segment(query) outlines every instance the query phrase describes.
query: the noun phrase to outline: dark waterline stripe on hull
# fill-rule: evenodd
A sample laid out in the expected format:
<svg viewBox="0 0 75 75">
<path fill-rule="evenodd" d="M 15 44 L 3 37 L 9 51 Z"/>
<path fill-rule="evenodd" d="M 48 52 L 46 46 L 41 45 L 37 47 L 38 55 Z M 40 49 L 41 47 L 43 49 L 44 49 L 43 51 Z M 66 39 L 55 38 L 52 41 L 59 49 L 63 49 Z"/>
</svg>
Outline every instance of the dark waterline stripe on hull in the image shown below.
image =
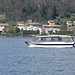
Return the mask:
<svg viewBox="0 0 75 75">
<path fill-rule="evenodd" d="M 37 45 L 58 45 L 56 46 L 60 45 L 58 46 L 65 45 L 75 45 L 73 44 L 34 44 Z"/>
</svg>

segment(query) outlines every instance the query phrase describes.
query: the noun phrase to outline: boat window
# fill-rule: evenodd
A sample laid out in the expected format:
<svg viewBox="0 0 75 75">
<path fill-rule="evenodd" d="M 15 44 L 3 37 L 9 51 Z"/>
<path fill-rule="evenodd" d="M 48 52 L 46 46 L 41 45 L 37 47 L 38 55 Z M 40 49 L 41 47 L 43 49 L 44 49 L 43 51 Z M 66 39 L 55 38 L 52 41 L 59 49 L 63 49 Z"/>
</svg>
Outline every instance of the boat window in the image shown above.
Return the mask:
<svg viewBox="0 0 75 75">
<path fill-rule="evenodd" d="M 41 41 L 41 38 L 39 37 L 38 36 L 37 41 Z"/>
<path fill-rule="evenodd" d="M 50 37 L 46 37 L 46 41 L 51 41 L 51 38 Z"/>
<path fill-rule="evenodd" d="M 62 41 L 71 41 L 71 38 L 69 37 L 63 37 Z"/>
<path fill-rule="evenodd" d="M 38 41 L 41 41 L 41 38 L 38 38 Z"/>
<path fill-rule="evenodd" d="M 43 37 L 42 36 L 41 41 L 46 41 L 46 39 L 47 38 Z"/>
<path fill-rule="evenodd" d="M 52 37 L 51 40 L 54 41 L 62 41 L 61 37 Z"/>
<path fill-rule="evenodd" d="M 39 37 L 38 36 L 37 41 L 50 41 L 52 39 L 50 38 L 43 37 Z"/>
</svg>

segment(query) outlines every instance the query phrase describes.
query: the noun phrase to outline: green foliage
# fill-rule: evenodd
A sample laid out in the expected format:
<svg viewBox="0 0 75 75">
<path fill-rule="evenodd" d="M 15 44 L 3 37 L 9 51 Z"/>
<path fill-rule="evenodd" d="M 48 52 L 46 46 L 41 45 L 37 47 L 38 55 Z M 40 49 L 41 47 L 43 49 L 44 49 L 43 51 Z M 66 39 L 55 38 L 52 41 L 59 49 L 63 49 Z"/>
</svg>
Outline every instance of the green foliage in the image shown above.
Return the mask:
<svg viewBox="0 0 75 75">
<path fill-rule="evenodd" d="M 35 31 L 31 30 L 26 31 L 28 30 L 23 30 L 19 31 L 21 30 L 15 26 L 6 26 L 4 30 L 4 31 L 6 34 L 6 36 L 23 36 L 35 34 L 35 35 L 39 34 L 39 30 Z"/>
<path fill-rule="evenodd" d="M 7 23 L 11 26 L 16 26 L 18 24 L 14 21 L 8 21 Z"/>
<path fill-rule="evenodd" d="M 66 22 L 70 19 L 66 18 L 62 18 L 58 17 L 55 19 L 55 23 L 63 26 L 64 27 L 66 27 Z"/>
<path fill-rule="evenodd" d="M 0 18 L 2 21 L 5 17 L 6 21 L 8 21 L 15 20 L 13 21 L 22 20 L 26 20 L 32 18 L 32 19 L 37 18 L 42 18 L 42 20 L 45 19 L 45 20 L 48 19 L 54 19 L 57 17 L 55 16 L 60 16 L 61 18 L 65 17 L 69 18 L 70 16 L 69 12 L 70 14 L 70 12 L 74 13 L 75 11 L 75 1 L 73 0 L 67 0 L 69 1 L 63 0 L 64 1 L 60 0 L 36 0 L 38 1 L 34 0 L 0 0 L 0 13 L 3 12 L 4 12 L 4 13 L 6 16 Z"/>
<path fill-rule="evenodd" d="M 1 36 L 1 31 L 0 34 Z"/>
<path fill-rule="evenodd" d="M 69 20 L 74 21 L 75 21 L 75 16 L 71 16 Z"/>
<path fill-rule="evenodd" d="M 18 35 L 18 34 L 20 31 L 20 29 L 16 27 L 12 27 L 14 28 L 12 30 L 14 35 Z"/>
<path fill-rule="evenodd" d="M 49 31 L 49 34 L 52 34 L 53 32 L 54 31 Z"/>
<path fill-rule="evenodd" d="M 41 13 L 41 17 L 44 19 L 47 19 L 47 15 L 48 11 L 47 13 L 47 7 L 46 6 L 42 6 L 42 8 L 40 12 Z"/>
<path fill-rule="evenodd" d="M 70 18 L 70 16 L 71 16 L 69 12 L 65 11 L 63 13 L 62 11 L 59 15 L 60 18 Z"/>
<path fill-rule="evenodd" d="M 60 31 L 56 34 L 61 35 L 71 35 L 71 36 L 75 34 L 73 33 L 75 32 L 71 31 L 62 30 Z"/>
<path fill-rule="evenodd" d="M 71 31 L 62 30 L 58 32 L 55 34 L 60 35 L 68 35 L 73 36 L 75 34 L 73 33 L 75 32 Z M 49 31 L 49 34 L 53 34 L 53 31 Z"/>
<path fill-rule="evenodd" d="M 9 24 L 10 25 L 14 26 L 17 24 L 12 21 L 14 21 L 23 20 L 21 21 L 26 21 L 28 19 L 35 19 L 39 22 L 44 22 L 50 19 L 57 19 L 58 21 L 55 22 L 58 24 L 66 25 L 65 24 L 64 18 L 68 18 L 70 20 L 75 20 L 74 13 L 75 15 L 75 0 L 67 0 L 69 1 L 65 0 L 61 1 L 63 0 L 36 0 L 38 1 L 34 0 L 0 0 L 0 13 L 4 13 L 5 14 L 1 14 L 0 17 L 0 22 L 6 22 L 6 20 Z M 55 17 L 59 17 L 59 20 L 57 18 Z M 62 17 L 63 21 L 61 19 Z"/>
<path fill-rule="evenodd" d="M 52 10 L 51 17 L 53 19 L 55 19 L 57 15 L 57 11 L 55 5 Z"/>
<path fill-rule="evenodd" d="M 12 26 L 8 26 L 6 27 L 5 27 L 4 31 L 6 34 L 6 36 L 18 36 L 19 32 L 20 34 L 20 29 L 16 27 Z"/>
<path fill-rule="evenodd" d="M 23 36 L 35 34 L 35 35 L 39 34 L 39 30 L 35 31 L 31 30 L 22 30 L 22 34 L 21 35 Z"/>
</svg>

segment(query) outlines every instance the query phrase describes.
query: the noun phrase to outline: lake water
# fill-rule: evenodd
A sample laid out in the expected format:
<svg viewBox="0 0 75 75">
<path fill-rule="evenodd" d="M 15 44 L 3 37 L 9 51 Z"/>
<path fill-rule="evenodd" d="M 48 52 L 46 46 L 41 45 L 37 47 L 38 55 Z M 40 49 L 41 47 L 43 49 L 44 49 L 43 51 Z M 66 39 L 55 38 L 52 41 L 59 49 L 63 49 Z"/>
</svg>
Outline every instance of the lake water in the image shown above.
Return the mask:
<svg viewBox="0 0 75 75">
<path fill-rule="evenodd" d="M 26 40 L 30 40 L 33 38 L 29 37 L 0 37 L 0 75 L 75 75 L 75 48 L 29 48 L 25 43 Z"/>
</svg>

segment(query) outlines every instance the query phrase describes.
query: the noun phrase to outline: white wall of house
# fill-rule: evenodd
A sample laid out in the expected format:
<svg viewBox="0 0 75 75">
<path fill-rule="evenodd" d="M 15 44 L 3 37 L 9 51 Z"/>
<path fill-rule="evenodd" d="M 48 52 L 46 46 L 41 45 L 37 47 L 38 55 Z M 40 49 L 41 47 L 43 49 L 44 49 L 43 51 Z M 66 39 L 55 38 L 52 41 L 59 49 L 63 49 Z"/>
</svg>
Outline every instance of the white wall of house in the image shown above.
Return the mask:
<svg viewBox="0 0 75 75">
<path fill-rule="evenodd" d="M 0 31 L 3 32 L 4 30 L 3 31 L 4 27 L 0 27 Z"/>
<path fill-rule="evenodd" d="M 25 26 L 16 26 L 21 30 L 25 30 Z"/>
<path fill-rule="evenodd" d="M 42 28 L 34 26 L 16 26 L 21 30 L 33 30 L 34 31 L 39 30 L 40 34 L 42 34 L 43 30 L 44 30 L 46 34 L 49 34 L 48 31 L 60 31 L 60 29 L 58 28 Z"/>
<path fill-rule="evenodd" d="M 60 29 L 58 28 L 45 28 L 45 33 L 48 34 L 50 34 L 47 32 L 51 31 L 55 32 L 56 31 L 60 31 Z"/>
<path fill-rule="evenodd" d="M 29 26 L 16 26 L 21 30 L 33 30 L 34 31 L 39 30 L 39 27 Z"/>
</svg>

